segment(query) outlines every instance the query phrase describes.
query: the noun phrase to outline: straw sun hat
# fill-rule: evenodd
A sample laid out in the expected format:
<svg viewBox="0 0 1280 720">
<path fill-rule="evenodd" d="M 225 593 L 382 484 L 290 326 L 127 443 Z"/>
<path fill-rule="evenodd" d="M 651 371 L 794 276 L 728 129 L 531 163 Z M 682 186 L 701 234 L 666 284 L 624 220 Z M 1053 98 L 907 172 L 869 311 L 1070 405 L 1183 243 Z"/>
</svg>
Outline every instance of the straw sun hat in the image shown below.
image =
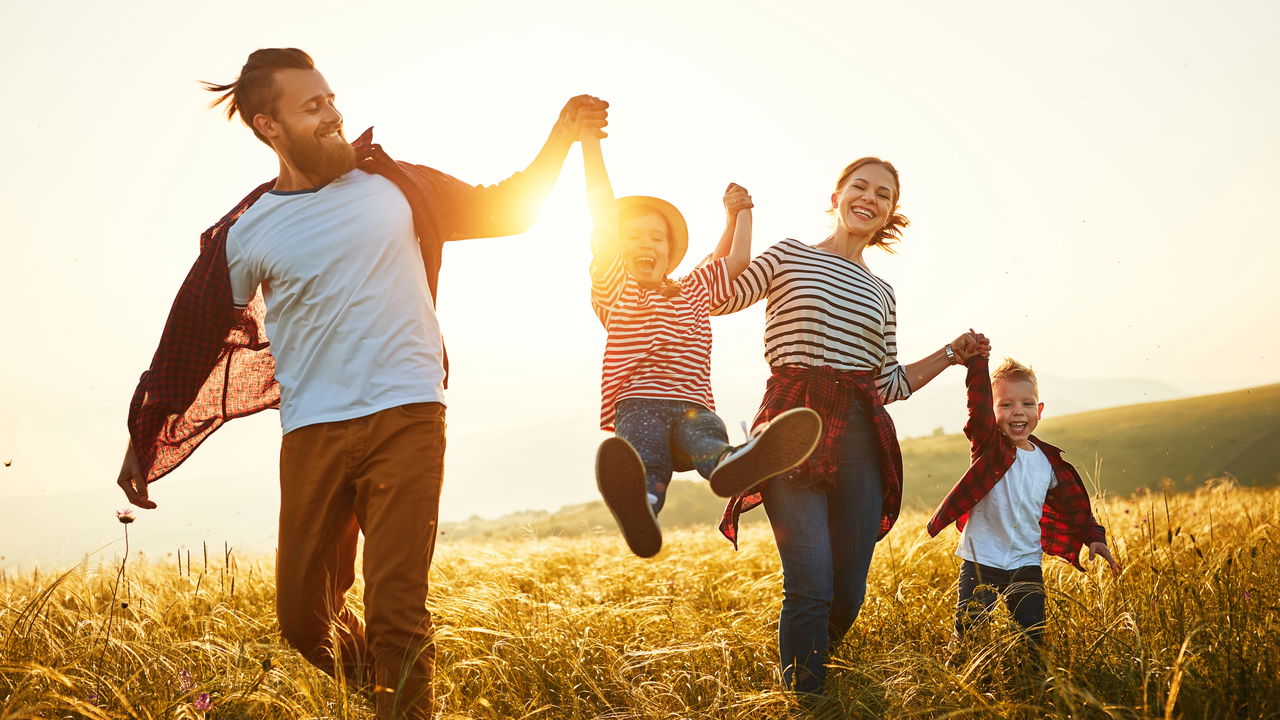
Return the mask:
<svg viewBox="0 0 1280 720">
<path fill-rule="evenodd" d="M 645 196 L 627 196 L 616 199 L 617 209 L 620 216 L 628 210 L 640 208 L 653 212 L 664 218 L 670 230 L 669 245 L 669 264 L 664 274 L 669 274 L 679 265 L 687 251 L 688 239 L 687 225 L 681 213 L 670 203 L 655 197 Z"/>
</svg>

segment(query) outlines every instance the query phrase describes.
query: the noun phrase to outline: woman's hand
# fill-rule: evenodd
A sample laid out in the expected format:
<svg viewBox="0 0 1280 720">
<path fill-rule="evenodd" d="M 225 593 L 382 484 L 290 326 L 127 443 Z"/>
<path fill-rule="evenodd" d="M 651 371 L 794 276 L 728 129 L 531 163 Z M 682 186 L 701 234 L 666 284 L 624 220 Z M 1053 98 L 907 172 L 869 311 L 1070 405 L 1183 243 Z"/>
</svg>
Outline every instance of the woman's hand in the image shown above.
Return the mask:
<svg viewBox="0 0 1280 720">
<path fill-rule="evenodd" d="M 753 208 L 753 203 L 751 197 L 745 188 L 735 183 L 730 183 L 726 189 L 723 199 L 724 205 L 729 218 L 734 218 L 739 211 Z"/>
<path fill-rule="evenodd" d="M 989 339 L 983 334 L 975 331 L 971 328 L 968 332 L 961 335 L 951 343 L 952 349 L 955 353 L 958 364 L 964 364 L 972 356 L 979 354 L 985 357 L 990 357 L 991 345 Z"/>
</svg>

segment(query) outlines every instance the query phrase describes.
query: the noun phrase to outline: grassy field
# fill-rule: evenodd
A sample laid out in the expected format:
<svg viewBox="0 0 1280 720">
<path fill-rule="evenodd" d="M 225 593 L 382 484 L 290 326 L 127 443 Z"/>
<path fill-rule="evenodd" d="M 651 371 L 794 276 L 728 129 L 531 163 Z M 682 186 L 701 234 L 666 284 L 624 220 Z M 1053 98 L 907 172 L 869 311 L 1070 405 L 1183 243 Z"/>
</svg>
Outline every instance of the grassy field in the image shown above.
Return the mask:
<svg viewBox="0 0 1280 720">
<path fill-rule="evenodd" d="M 1220 394 L 1128 406 L 1056 417 L 1051 413 L 1036 431 L 1038 436 L 1067 450 L 1066 457 L 1082 471 L 1106 478 L 1102 488 L 1112 495 L 1127 495 L 1144 488 L 1161 488 L 1171 482 L 1173 488 L 1189 491 L 1211 478 L 1229 474 L 1244 486 L 1280 486 L 1280 384 Z M 968 442 L 961 434 L 909 439 L 902 443 L 905 476 L 904 505 L 919 508 L 935 506 L 969 466 Z M 602 502 L 596 501 L 563 508 L 555 512 L 530 512 L 442 525 L 445 539 L 517 537 L 529 533 L 574 535 L 612 526 L 612 519 Z M 663 523 L 668 527 L 704 527 L 717 521 L 725 502 L 712 494 L 704 482 L 678 480 L 671 485 Z M 1099 472 L 1099 459 L 1104 456 L 1106 461 Z M 748 515 L 748 522 L 762 520 Z"/>
<path fill-rule="evenodd" d="M 1055 560 L 1045 562 L 1050 595 L 1048 669 L 1038 674 L 1023 654 L 1005 616 L 958 647 L 947 646 L 955 583 L 954 530 L 933 541 L 923 534 L 924 513 L 908 512 L 878 549 L 863 614 L 832 660 L 833 717 L 967 717 L 1175 718 L 1280 717 L 1280 490 L 1244 488 L 1223 481 L 1188 494 L 1149 493 L 1096 503 L 1125 571 L 1115 580 L 1097 566 L 1082 574 Z M 736 553 L 709 529 L 668 532 L 666 549 L 652 562 L 630 557 L 616 534 L 456 542 L 441 547 L 432 571 L 432 603 L 439 627 L 438 688 L 442 717 L 565 720 L 592 718 L 805 718 L 780 690 L 773 646 L 782 580 L 767 525 L 745 527 L 743 550 Z M 304 664 L 276 637 L 271 561 L 218 551 L 205 558 L 145 558 L 72 569 L 63 575 L 9 575 L 0 580 L 0 718 L 237 718 L 260 720 L 373 717 L 368 706 Z"/>
</svg>

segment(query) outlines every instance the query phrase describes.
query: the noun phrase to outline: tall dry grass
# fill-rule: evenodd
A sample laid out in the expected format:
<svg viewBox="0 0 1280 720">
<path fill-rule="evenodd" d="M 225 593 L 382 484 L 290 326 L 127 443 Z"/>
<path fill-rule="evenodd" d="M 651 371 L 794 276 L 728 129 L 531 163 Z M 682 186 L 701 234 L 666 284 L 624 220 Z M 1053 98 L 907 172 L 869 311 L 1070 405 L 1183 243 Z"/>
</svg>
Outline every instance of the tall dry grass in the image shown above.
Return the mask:
<svg viewBox="0 0 1280 720">
<path fill-rule="evenodd" d="M 1027 657 L 1004 616 L 958 646 L 948 646 L 957 567 L 954 531 L 928 540 L 924 513 L 907 514 L 876 552 L 866 605 L 847 641 L 832 657 L 830 717 L 1032 717 L 1199 718 L 1280 717 L 1280 490 L 1249 490 L 1222 483 L 1187 495 L 1150 494 L 1096 504 L 1125 572 L 1114 580 L 1097 564 L 1086 574 L 1046 559 L 1049 606 L 1048 658 L 1042 672 Z M 431 602 L 439 627 L 438 699 L 444 718 L 753 718 L 806 717 L 780 690 L 774 648 L 782 578 L 768 529 L 753 525 L 737 554 L 710 529 L 669 533 L 665 550 L 652 562 L 630 557 L 612 530 L 585 537 L 443 544 L 433 568 Z M 208 559 L 131 559 L 115 592 L 119 563 L 74 567 L 61 575 L 9 575 L 0 580 L 0 718 L 242 718 L 247 719 L 372 718 L 370 707 L 303 663 L 276 636 L 271 560 L 219 552 Z"/>
</svg>

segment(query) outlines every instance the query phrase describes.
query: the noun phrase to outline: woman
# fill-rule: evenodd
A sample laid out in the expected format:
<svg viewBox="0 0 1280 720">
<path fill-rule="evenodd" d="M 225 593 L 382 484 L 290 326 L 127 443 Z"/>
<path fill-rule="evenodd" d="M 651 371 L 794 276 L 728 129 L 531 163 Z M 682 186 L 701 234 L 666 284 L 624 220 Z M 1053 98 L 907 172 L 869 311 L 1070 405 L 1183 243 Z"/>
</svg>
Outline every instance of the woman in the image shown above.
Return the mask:
<svg viewBox="0 0 1280 720">
<path fill-rule="evenodd" d="M 735 313 L 766 297 L 765 355 L 773 371 L 755 425 L 794 407 L 811 407 L 823 417 L 824 431 L 818 448 L 803 466 L 729 502 L 720 530 L 737 545 L 737 515 L 763 502 L 776 538 L 784 576 L 784 597 L 779 626 L 779 647 L 785 685 L 798 693 L 822 694 L 829 647 L 838 642 L 852 625 L 864 600 L 868 570 L 876 542 L 891 529 L 901 504 L 902 464 L 895 431 L 883 405 L 907 398 L 948 367 L 975 353 L 990 353 L 984 336 L 969 332 L 915 363 L 904 366 L 897 361 L 895 297 L 892 288 L 868 269 L 863 256 L 867 247 L 889 248 L 909 221 L 897 211 L 900 185 L 896 168 L 882 160 L 870 156 L 849 164 L 841 174 L 830 200 L 835 232 L 814 247 L 788 238 L 756 257 L 734 283 L 732 297 L 716 309 L 715 314 Z"/>
</svg>

